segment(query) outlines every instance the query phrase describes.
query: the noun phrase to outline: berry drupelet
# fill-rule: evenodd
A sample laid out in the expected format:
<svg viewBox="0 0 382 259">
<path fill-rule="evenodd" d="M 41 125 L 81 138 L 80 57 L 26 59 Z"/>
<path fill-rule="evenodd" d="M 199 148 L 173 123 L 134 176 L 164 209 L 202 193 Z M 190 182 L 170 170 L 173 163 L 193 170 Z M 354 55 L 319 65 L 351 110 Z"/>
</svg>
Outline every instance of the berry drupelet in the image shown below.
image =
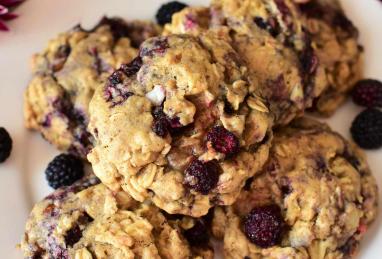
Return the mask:
<svg viewBox="0 0 382 259">
<path fill-rule="evenodd" d="M 353 100 L 356 104 L 370 108 L 375 107 L 382 107 L 382 83 L 379 81 L 371 79 L 366 79 L 360 81 L 356 84 L 352 94 L 353 98 Z"/>
<path fill-rule="evenodd" d="M 49 186 L 55 189 L 73 184 L 76 181 L 80 179 L 84 176 L 84 171 L 82 161 L 78 158 L 72 155 L 68 154 L 61 154 L 57 156 L 49 163 L 45 173 Z"/>
<path fill-rule="evenodd" d="M 5 128 L 1 127 L 0 128 L 0 163 L 4 162 L 10 155 L 12 148 L 12 140 L 9 134 Z"/>
<path fill-rule="evenodd" d="M 164 25 L 167 23 L 171 23 L 172 19 L 172 15 L 180 11 L 186 7 L 187 7 L 187 5 L 183 3 L 176 1 L 172 1 L 162 5 L 157 12 L 156 17 L 157 21 L 160 25 Z"/>
<path fill-rule="evenodd" d="M 376 109 L 368 109 L 362 112 L 357 116 L 353 122 L 350 130 L 353 138 L 356 143 L 362 148 L 367 149 L 376 149 L 382 147 L 382 112 Z"/>
</svg>

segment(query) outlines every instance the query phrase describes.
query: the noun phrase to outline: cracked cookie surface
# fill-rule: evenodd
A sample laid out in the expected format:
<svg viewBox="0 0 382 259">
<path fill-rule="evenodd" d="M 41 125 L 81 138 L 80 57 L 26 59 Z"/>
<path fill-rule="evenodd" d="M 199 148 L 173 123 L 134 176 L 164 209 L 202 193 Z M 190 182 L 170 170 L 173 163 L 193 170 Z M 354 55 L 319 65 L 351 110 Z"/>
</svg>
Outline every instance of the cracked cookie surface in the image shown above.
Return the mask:
<svg viewBox="0 0 382 259">
<path fill-rule="evenodd" d="M 289 126 L 274 133 L 274 142 L 270 152 L 269 158 L 261 173 L 246 185 L 236 203 L 229 207 L 216 209 L 212 227 L 214 234 L 220 238 L 224 237 L 224 251 L 227 258 L 346 258 L 353 256 L 362 237 L 376 216 L 377 210 L 377 186 L 363 155 L 359 150 L 325 125 L 309 119 L 302 119 L 294 122 Z M 257 225 L 250 219 L 260 215 L 266 218 L 269 226 L 265 228 Z M 277 211 L 272 207 L 278 207 L 282 215 L 283 227 L 278 228 L 280 224 L 273 223 L 277 217 Z M 263 245 L 266 240 L 277 241 L 264 249 L 255 243 Z M 281 238 L 269 239 L 278 235 L 281 230 Z M 247 237 L 251 237 L 252 243 Z"/>
<path fill-rule="evenodd" d="M 322 115 L 331 115 L 344 101 L 355 84 L 362 76 L 362 64 L 363 50 L 358 41 L 358 31 L 352 23 L 346 16 L 338 1 L 315 0 L 303 1 L 298 4 L 294 4 L 290 1 L 234 0 L 214 0 L 209 8 L 197 7 L 190 7 L 174 15 L 173 22 L 165 27 L 165 33 L 184 33 L 197 34 L 207 29 L 229 31 L 232 44 L 237 51 L 246 61 L 250 70 L 266 90 L 264 96 L 269 102 L 271 110 L 275 115 L 277 123 L 284 124 L 300 114 L 307 108 Z M 279 92 L 279 96 L 272 96 L 274 92 Z"/>
<path fill-rule="evenodd" d="M 167 220 L 158 208 L 148 204 L 139 204 L 125 193 L 116 193 L 109 190 L 102 184 L 98 184 L 93 178 L 93 182 L 82 182 L 56 191 L 34 206 L 26 225 L 26 230 L 21 245 L 25 258 L 74 258 L 78 259 L 103 258 L 177 258 L 181 259 L 194 258 L 206 259 L 213 258 L 213 251 L 207 246 L 200 247 L 189 244 L 183 234 L 187 234 L 187 229 L 192 229 L 195 224 L 195 220 L 185 217 L 180 217 L 176 220 Z"/>
<path fill-rule="evenodd" d="M 123 63 L 131 61 L 137 54 L 137 48 L 144 39 L 158 34 L 159 30 L 155 25 L 148 22 L 134 21 L 126 22 L 116 18 L 111 19 L 105 18 L 92 30 L 87 31 L 78 26 L 67 32 L 61 34 L 50 41 L 46 49 L 40 53 L 33 56 L 31 63 L 32 67 L 33 77 L 24 94 L 24 115 L 26 127 L 40 132 L 44 138 L 61 150 L 67 151 L 84 158 L 92 146 L 93 139 L 86 129 L 89 118 L 88 106 L 95 89 L 102 84 L 109 74 Z"/>
<path fill-rule="evenodd" d="M 195 35 L 206 30 L 214 30 L 227 35 L 227 39 L 247 64 L 250 75 L 261 89 L 262 96 L 266 101 L 275 120 L 275 124 L 286 124 L 294 118 L 302 115 L 305 109 L 311 107 L 313 99 L 321 93 L 326 85 L 326 75 L 318 60 L 309 35 L 305 31 L 302 17 L 297 7 L 292 1 L 234 0 L 214 0 L 209 8 L 189 7 L 174 15 L 172 24 L 166 25 L 164 33 L 187 33 Z"/>
<path fill-rule="evenodd" d="M 173 35 L 149 39 L 141 45 L 140 55 L 129 64 L 124 65 L 112 74 L 104 87 L 98 89 L 90 105 L 90 119 L 89 128 L 96 140 L 95 147 L 88 156 L 96 175 L 110 188 L 114 190 L 122 189 L 139 201 L 152 200 L 157 206 L 171 214 L 183 214 L 197 217 L 207 214 L 209 208 L 215 205 L 228 205 L 234 202 L 246 180 L 258 171 L 267 158 L 268 148 L 272 135 L 269 129 L 271 121 L 267 107 L 259 96 L 257 87 L 248 80 L 245 67 L 234 50 L 216 34 L 210 32 L 196 37 L 188 35 Z"/>
</svg>

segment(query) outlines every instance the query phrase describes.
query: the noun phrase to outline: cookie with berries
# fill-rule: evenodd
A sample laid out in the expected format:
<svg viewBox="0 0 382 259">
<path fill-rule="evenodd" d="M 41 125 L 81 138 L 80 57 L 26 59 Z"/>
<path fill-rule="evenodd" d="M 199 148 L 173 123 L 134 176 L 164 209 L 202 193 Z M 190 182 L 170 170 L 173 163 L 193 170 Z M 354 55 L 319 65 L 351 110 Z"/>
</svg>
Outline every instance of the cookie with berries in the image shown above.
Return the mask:
<svg viewBox="0 0 382 259">
<path fill-rule="evenodd" d="M 207 30 L 217 30 L 219 34 L 226 35 L 227 40 L 239 54 L 246 63 L 251 77 L 260 86 L 262 96 L 268 105 L 277 125 L 286 124 L 294 118 L 302 115 L 307 108 L 311 107 L 313 99 L 319 96 L 326 85 L 326 76 L 319 62 L 309 35 L 305 31 L 302 18 L 296 4 L 292 1 L 236 0 L 214 0 L 209 8 L 189 7 L 173 15 L 172 23 L 165 26 L 164 33 L 186 33 L 196 35 Z"/>
<path fill-rule="evenodd" d="M 321 258 L 350 258 L 356 251 L 360 241 L 377 214 L 378 192 L 376 182 L 370 171 L 362 152 L 324 124 L 308 119 L 301 119 L 293 122 L 290 126 L 280 129 L 274 133 L 274 142 L 270 152 L 269 159 L 261 172 L 248 182 L 234 205 L 229 207 L 216 209 L 213 221 L 213 230 L 215 235 L 224 239 L 224 252 L 227 258 L 311 258 L 317 256 Z"/>
<path fill-rule="evenodd" d="M 311 0 L 301 4 L 300 3 L 299 8 L 304 17 L 305 28 L 312 38 L 320 64 L 325 70 L 327 77 L 327 84 L 324 91 L 314 102 L 313 111 L 327 116 L 333 114 L 338 107 L 343 103 L 357 82 L 362 76 L 362 72 L 363 48 L 359 45 L 358 38 L 358 30 L 349 19 L 344 12 L 338 0 Z"/>
<path fill-rule="evenodd" d="M 214 33 L 209 32 L 195 37 L 187 34 L 155 37 L 144 42 L 141 46 L 139 56 L 132 62 L 123 66 L 112 74 L 104 87 L 97 90 L 90 105 L 90 119 L 89 128 L 95 139 L 95 146 L 88 156 L 96 175 L 112 190 L 124 190 L 138 201 L 151 200 L 159 207 L 171 214 L 182 214 L 197 217 L 207 214 L 208 210 L 215 205 L 229 205 L 235 201 L 246 180 L 255 174 L 266 160 L 272 135 L 270 129 L 272 119 L 268 108 L 260 96 L 258 87 L 249 80 L 246 68 L 238 55 L 227 42 Z"/>
<path fill-rule="evenodd" d="M 198 258 L 213 259 L 213 250 L 208 247 L 209 238 L 205 228 L 199 227 L 200 222 L 188 217 L 167 218 L 156 206 L 148 204 L 139 204 L 128 195 L 122 192 L 118 193 L 112 192 L 104 184 L 98 184 L 96 179 L 89 179 L 64 188 L 59 189 L 34 206 L 27 223 L 25 233 L 20 247 L 26 258 L 157 258 L 170 259 L 175 258 L 179 259 Z M 206 236 L 204 246 L 189 242 L 190 237 L 196 239 Z"/>
<path fill-rule="evenodd" d="M 102 84 L 109 74 L 123 63 L 131 61 L 136 55 L 139 44 L 147 38 L 158 34 L 159 30 L 156 25 L 148 22 L 135 21 L 127 22 L 117 18 L 110 19 L 104 17 L 94 29 L 87 31 L 78 26 L 67 32 L 62 33 L 50 41 L 46 49 L 40 53 L 34 55 L 31 61 L 33 77 L 24 94 L 24 117 L 26 127 L 40 132 L 44 138 L 61 150 L 70 152 L 84 159 L 92 145 L 93 139 L 86 129 L 89 118 L 88 106 L 95 89 Z"/>
</svg>

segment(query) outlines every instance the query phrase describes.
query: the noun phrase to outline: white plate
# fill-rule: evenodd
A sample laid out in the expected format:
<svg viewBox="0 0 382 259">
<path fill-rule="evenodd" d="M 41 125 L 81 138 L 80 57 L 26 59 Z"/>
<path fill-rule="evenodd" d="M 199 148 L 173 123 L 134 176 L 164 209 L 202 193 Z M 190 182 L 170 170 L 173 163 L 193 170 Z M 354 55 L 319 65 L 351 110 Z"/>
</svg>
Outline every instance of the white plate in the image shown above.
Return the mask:
<svg viewBox="0 0 382 259">
<path fill-rule="evenodd" d="M 16 11 L 22 16 L 10 24 L 12 31 L 8 33 L 0 33 L 0 125 L 6 127 L 13 137 L 14 146 L 11 158 L 4 164 L 0 165 L 0 258 L 21 258 L 21 254 L 15 247 L 23 232 L 25 221 L 32 205 L 50 191 L 44 179 L 43 172 L 48 162 L 53 158 L 57 151 L 49 145 L 37 134 L 28 132 L 23 128 L 22 103 L 22 97 L 23 91 L 30 78 L 28 63 L 31 54 L 40 50 L 46 46 L 47 40 L 53 37 L 59 32 L 64 31 L 80 22 L 89 26 L 93 24 L 103 15 L 119 16 L 131 19 L 151 19 L 163 0 L 66 0 L 40 0 L 26 2 Z M 382 2 L 377 0 L 342 0 L 348 14 L 361 31 L 361 41 L 366 50 L 365 65 L 365 76 L 382 79 Z M 376 259 L 382 257 L 382 230 L 381 226 L 382 216 L 381 207 L 379 216 L 362 243 L 360 258 Z M 354 117 L 362 109 L 348 103 L 337 112 L 335 116 L 328 120 L 332 127 L 349 138 L 349 127 Z M 367 152 L 370 165 L 378 180 L 379 186 L 382 186 L 382 150 L 373 152 Z M 207 4 L 209 0 L 184 0 L 190 4 L 195 5 Z"/>
</svg>

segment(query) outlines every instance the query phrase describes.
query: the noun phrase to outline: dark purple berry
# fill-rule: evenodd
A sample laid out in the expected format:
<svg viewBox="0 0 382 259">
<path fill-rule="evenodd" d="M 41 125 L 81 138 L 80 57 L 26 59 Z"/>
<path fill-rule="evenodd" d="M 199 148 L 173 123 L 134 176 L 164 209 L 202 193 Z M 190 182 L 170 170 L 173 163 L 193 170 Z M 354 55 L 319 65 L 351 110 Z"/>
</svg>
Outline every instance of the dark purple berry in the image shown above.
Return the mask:
<svg viewBox="0 0 382 259">
<path fill-rule="evenodd" d="M 225 154 L 229 156 L 238 153 L 240 148 L 240 143 L 237 137 L 232 133 L 227 130 L 222 126 L 214 126 L 207 135 L 207 140 L 211 142 L 212 147 L 217 151 L 221 153 Z"/>
<path fill-rule="evenodd" d="M 82 232 L 77 224 L 76 226 L 71 229 L 67 231 L 65 238 L 65 242 L 68 248 L 69 247 L 73 247 L 73 245 L 77 243 L 81 238 L 82 236 Z"/>
<path fill-rule="evenodd" d="M 142 60 L 139 56 L 134 59 L 128 64 L 123 64 L 120 69 L 126 76 L 130 77 L 136 74 L 140 69 L 142 65 Z"/>
<path fill-rule="evenodd" d="M 82 161 L 78 158 L 70 154 L 60 154 L 53 159 L 49 164 L 45 172 L 46 178 L 50 186 L 55 189 L 59 188 L 63 186 L 67 186 L 72 184 L 83 177 L 84 173 Z"/>
<path fill-rule="evenodd" d="M 9 134 L 5 128 L 1 127 L 0 128 L 0 163 L 4 162 L 10 155 L 11 153 L 13 143 L 11 138 Z"/>
<path fill-rule="evenodd" d="M 177 1 L 173 1 L 162 5 L 157 12 L 156 17 L 158 24 L 163 25 L 164 25 L 167 23 L 171 23 L 173 14 L 174 14 L 180 11 L 186 7 L 187 7 L 187 5 L 183 3 Z"/>
<path fill-rule="evenodd" d="M 260 207 L 255 208 L 248 214 L 244 220 L 244 231 L 248 239 L 253 243 L 260 247 L 265 248 L 276 245 L 280 243 L 283 230 L 284 223 L 280 208 L 276 205 L 270 205 L 266 206 Z"/>
<path fill-rule="evenodd" d="M 185 169 L 184 185 L 189 188 L 193 190 L 201 193 L 207 195 L 212 189 L 216 187 L 219 177 L 219 166 L 216 161 L 203 162 L 199 160 L 193 160 L 186 170 Z"/>
<path fill-rule="evenodd" d="M 367 109 L 359 114 L 355 119 L 352 124 L 350 131 L 354 140 L 361 148 L 368 149 L 376 149 L 382 147 L 382 112 L 376 109 Z"/>
<path fill-rule="evenodd" d="M 382 83 L 379 81 L 371 79 L 366 79 L 358 82 L 355 86 L 352 94 L 353 98 L 353 100 L 356 104 L 370 108 L 375 107 L 382 107 Z"/>
<path fill-rule="evenodd" d="M 168 133 L 172 133 L 171 134 L 175 133 L 184 126 L 180 123 L 179 118 L 176 117 L 171 119 L 163 112 L 163 107 L 161 106 L 156 106 L 152 112 L 153 118 L 154 116 L 154 121 L 152 126 L 152 130 L 159 136 L 161 137 L 165 137 Z"/>
<path fill-rule="evenodd" d="M 155 118 L 152 127 L 152 129 L 157 135 L 161 137 L 165 137 L 168 133 L 169 124 L 167 119 L 163 117 L 162 118 L 156 119 Z"/>
<path fill-rule="evenodd" d="M 209 239 L 209 236 L 207 227 L 205 222 L 201 219 L 196 219 L 193 227 L 185 231 L 184 234 L 186 238 L 190 244 L 195 246 L 202 245 L 208 243 Z"/>
</svg>

